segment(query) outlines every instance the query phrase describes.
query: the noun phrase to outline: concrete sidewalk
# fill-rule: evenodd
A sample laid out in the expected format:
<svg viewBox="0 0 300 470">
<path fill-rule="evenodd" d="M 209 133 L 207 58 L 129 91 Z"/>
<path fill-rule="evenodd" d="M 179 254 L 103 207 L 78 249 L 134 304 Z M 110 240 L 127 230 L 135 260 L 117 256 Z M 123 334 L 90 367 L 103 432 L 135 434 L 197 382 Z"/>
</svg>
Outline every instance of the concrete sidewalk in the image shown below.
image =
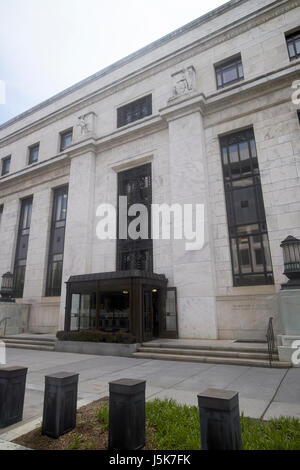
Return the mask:
<svg viewBox="0 0 300 470">
<path fill-rule="evenodd" d="M 240 402 L 240 411 L 247 416 L 255 418 L 262 418 L 266 420 L 284 415 L 300 419 L 300 369 L 275 369 L 228 365 L 222 365 L 148 360 L 140 359 L 98 356 L 16 349 L 7 349 L 7 365 L 16 365 L 28 367 L 27 383 L 24 409 L 23 422 L 4 429 L 0 430 L 0 439 L 8 442 L 40 425 L 43 405 L 44 381 L 45 375 L 61 371 L 80 373 L 79 384 L 78 406 L 82 406 L 87 403 L 108 395 L 108 383 L 113 380 L 124 378 L 146 379 L 147 383 L 146 390 L 147 399 L 162 398 L 172 398 L 181 403 L 197 406 L 197 394 L 210 387 L 230 389 L 239 392 Z"/>
</svg>

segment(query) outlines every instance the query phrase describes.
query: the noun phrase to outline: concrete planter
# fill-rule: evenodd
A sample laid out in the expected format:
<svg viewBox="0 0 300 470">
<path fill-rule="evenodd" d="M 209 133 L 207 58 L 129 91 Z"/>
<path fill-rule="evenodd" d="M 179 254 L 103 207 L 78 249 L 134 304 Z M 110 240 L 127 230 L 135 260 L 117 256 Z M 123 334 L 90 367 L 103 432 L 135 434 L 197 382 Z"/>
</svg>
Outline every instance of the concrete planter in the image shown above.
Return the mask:
<svg viewBox="0 0 300 470">
<path fill-rule="evenodd" d="M 139 344 L 106 343 L 87 342 L 73 341 L 57 341 L 55 345 L 55 351 L 62 352 L 76 353 L 96 355 L 107 356 L 114 356 L 129 357 L 136 351 Z"/>
</svg>

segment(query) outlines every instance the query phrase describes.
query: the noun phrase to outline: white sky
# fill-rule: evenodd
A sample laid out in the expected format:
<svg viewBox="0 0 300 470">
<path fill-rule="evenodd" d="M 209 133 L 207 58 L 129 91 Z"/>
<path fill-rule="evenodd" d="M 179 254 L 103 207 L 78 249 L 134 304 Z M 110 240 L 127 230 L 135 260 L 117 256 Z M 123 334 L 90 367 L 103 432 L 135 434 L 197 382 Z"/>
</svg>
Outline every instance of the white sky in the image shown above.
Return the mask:
<svg viewBox="0 0 300 470">
<path fill-rule="evenodd" d="M 0 80 L 4 80 L 6 85 L 6 104 L 0 104 L 0 124 L 31 107 L 118 60 L 191 21 L 226 2 L 226 0 L 70 0 L 0 0 Z"/>
</svg>

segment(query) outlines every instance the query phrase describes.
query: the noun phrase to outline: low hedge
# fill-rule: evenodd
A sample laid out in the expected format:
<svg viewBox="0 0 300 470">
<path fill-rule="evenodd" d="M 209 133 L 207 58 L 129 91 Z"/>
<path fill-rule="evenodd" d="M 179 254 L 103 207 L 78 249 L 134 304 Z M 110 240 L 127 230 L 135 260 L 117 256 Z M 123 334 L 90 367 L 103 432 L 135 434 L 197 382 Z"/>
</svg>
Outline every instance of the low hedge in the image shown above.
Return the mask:
<svg viewBox="0 0 300 470">
<path fill-rule="evenodd" d="M 73 332 L 58 331 L 56 335 L 59 341 L 79 341 L 84 342 L 107 343 L 115 343 L 132 344 L 136 343 L 136 338 L 132 334 L 119 331 L 112 333 L 105 332 L 98 330 L 83 330 L 79 331 L 71 331 Z"/>
</svg>

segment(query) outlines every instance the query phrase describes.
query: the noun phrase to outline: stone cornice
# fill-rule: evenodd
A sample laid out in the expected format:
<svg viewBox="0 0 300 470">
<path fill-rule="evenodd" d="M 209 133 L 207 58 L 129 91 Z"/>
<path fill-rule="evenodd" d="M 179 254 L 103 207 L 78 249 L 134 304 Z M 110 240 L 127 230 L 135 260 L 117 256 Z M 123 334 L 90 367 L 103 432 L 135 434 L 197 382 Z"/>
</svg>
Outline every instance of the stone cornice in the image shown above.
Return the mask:
<svg viewBox="0 0 300 470">
<path fill-rule="evenodd" d="M 78 111 L 85 107 L 89 106 L 109 95 L 138 82 L 156 73 L 158 68 L 162 71 L 210 48 L 233 38 L 290 10 L 300 6 L 300 0 L 276 0 L 270 4 L 218 30 L 176 51 L 171 53 L 148 65 L 112 83 L 108 86 L 102 88 L 68 105 L 59 109 L 47 116 L 22 128 L 0 140 L 0 148 L 12 142 L 55 121 Z"/>
<path fill-rule="evenodd" d="M 176 119 L 194 112 L 199 112 L 206 117 L 213 113 L 217 113 L 229 107 L 231 108 L 236 105 L 258 98 L 263 95 L 273 93 L 285 86 L 291 85 L 292 81 L 300 78 L 300 60 L 296 63 L 290 64 L 286 67 L 252 80 L 240 82 L 238 84 L 222 90 L 207 97 L 201 93 L 186 94 L 175 100 L 169 100 L 169 105 L 159 110 L 161 117 L 167 121 Z M 283 103 L 291 99 L 292 89 L 289 97 L 283 99 Z M 270 107 L 277 103 L 275 99 L 274 102 L 269 103 Z M 240 111 L 238 114 L 241 115 Z"/>
<path fill-rule="evenodd" d="M 98 139 L 90 138 L 76 142 L 61 153 L 45 161 L 30 166 L 16 172 L 0 178 L 0 187 L 6 183 L 11 183 L 17 178 L 35 174 L 39 171 L 61 164 L 69 159 L 88 152 L 101 152 L 168 128 L 168 121 L 176 119 L 194 112 L 200 112 L 204 117 L 208 117 L 229 107 L 249 101 L 253 101 L 261 96 L 275 92 L 283 87 L 288 87 L 294 79 L 300 78 L 300 60 L 286 67 L 252 80 L 242 82 L 207 97 L 201 93 L 191 93 L 169 101 L 167 106 L 159 110 L 159 114 L 144 119 L 128 125 Z M 256 107 L 255 110 L 262 109 L 279 104 L 276 98 L 267 105 Z M 291 95 L 281 99 L 280 103 L 290 101 Z M 225 118 L 217 122 L 224 122 L 229 118 Z M 249 109 L 244 114 L 249 114 Z M 241 117 L 241 112 L 237 115 Z M 233 114 L 230 119 L 234 119 Z"/>
<path fill-rule="evenodd" d="M 46 160 L 27 167 L 23 169 L 13 173 L 7 175 L 0 178 L 0 185 L 1 189 L 14 184 L 19 180 L 25 181 L 26 178 L 32 178 L 39 174 L 39 175 L 43 173 L 52 172 L 55 168 L 64 166 L 69 165 L 69 162 L 67 153 L 62 153 Z"/>
</svg>

